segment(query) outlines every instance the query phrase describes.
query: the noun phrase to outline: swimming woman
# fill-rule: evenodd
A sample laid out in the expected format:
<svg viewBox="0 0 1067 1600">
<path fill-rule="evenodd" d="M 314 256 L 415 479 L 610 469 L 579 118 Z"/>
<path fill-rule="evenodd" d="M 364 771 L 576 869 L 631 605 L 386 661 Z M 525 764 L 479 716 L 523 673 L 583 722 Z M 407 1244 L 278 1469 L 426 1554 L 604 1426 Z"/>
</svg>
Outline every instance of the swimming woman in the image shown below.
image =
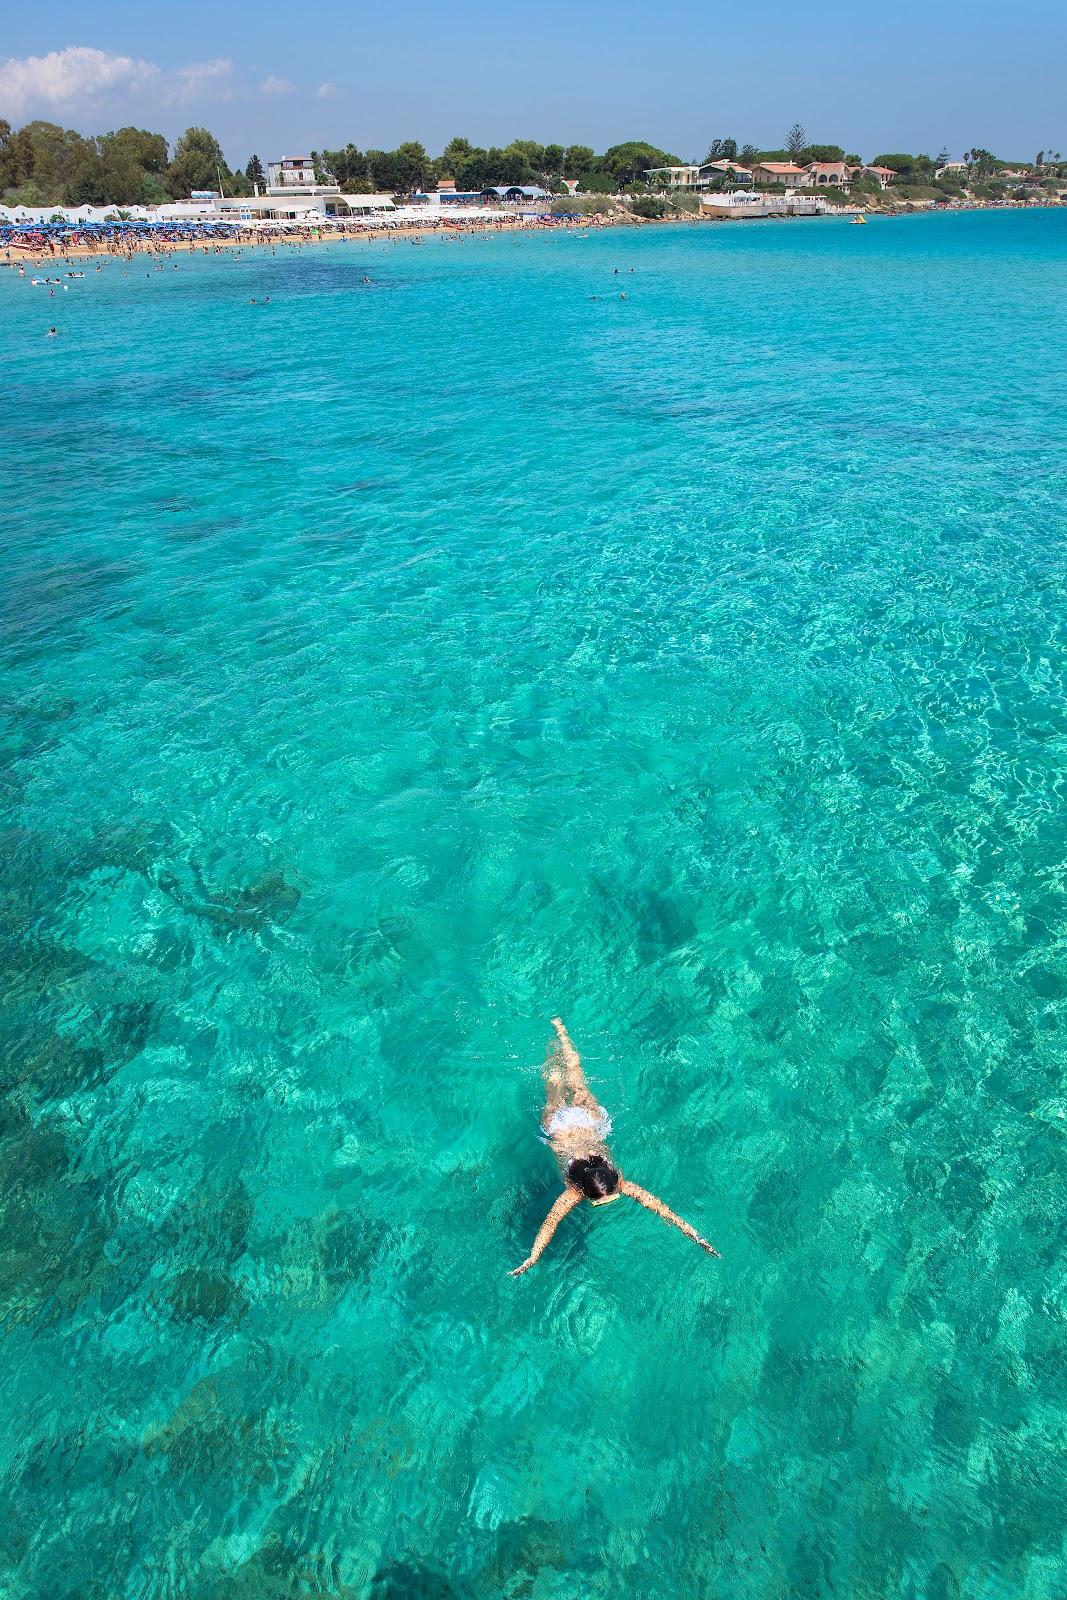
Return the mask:
<svg viewBox="0 0 1067 1600">
<path fill-rule="evenodd" d="M 545 1064 L 546 1103 L 542 1118 L 543 1132 L 559 1164 L 565 1187 L 539 1230 L 528 1259 L 508 1276 L 520 1276 L 537 1262 L 563 1218 L 587 1197 L 594 1207 L 610 1203 L 624 1194 L 680 1230 L 713 1257 L 720 1253 L 655 1196 L 623 1177 L 611 1160 L 606 1141 L 612 1129 L 609 1114 L 592 1096 L 582 1071 L 580 1059 L 560 1017 L 551 1020 L 558 1039 Z"/>
</svg>

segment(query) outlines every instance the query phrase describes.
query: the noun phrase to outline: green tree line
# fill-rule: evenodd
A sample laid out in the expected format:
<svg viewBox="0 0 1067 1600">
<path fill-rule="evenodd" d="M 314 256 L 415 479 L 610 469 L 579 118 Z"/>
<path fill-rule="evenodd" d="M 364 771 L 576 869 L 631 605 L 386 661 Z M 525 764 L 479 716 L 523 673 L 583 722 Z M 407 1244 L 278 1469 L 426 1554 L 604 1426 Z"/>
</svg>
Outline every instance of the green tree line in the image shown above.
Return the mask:
<svg viewBox="0 0 1067 1600">
<path fill-rule="evenodd" d="M 206 128 L 188 128 L 172 149 L 163 135 L 128 126 L 99 136 L 87 136 L 45 121 L 31 121 L 15 132 L 7 121 L 0 119 L 0 195 L 5 203 L 29 205 L 142 204 L 150 205 L 188 197 L 192 189 L 219 189 L 220 182 L 229 195 L 252 194 L 254 182 L 265 183 L 265 175 L 258 156 L 253 155 L 244 170 L 230 170 L 218 141 Z"/>
<path fill-rule="evenodd" d="M 223 189 L 227 195 L 247 195 L 265 184 L 266 173 L 258 155 L 253 154 L 243 168 L 230 169 L 216 136 L 200 126 L 187 129 L 171 149 L 164 135 L 129 126 L 93 137 L 44 121 L 31 121 L 16 131 L 0 118 L 0 195 L 7 204 L 151 204 L 188 197 L 193 189 Z M 538 184 L 558 192 L 564 178 L 575 180 L 585 194 L 614 194 L 622 190 L 644 190 L 643 173 L 651 167 L 682 165 L 678 157 L 645 141 L 625 141 L 598 154 L 590 146 L 518 139 L 502 147 L 482 148 L 457 136 L 435 158 L 417 141 L 405 141 L 392 150 L 360 149 L 353 144 L 312 154 L 321 181 L 336 181 L 344 192 L 410 193 L 448 179 L 460 190 L 474 191 L 499 184 Z M 711 140 L 705 160 L 737 160 L 746 166 L 758 160 L 840 161 L 859 166 L 860 158 L 838 145 L 809 143 L 800 124 L 792 126 L 783 149 L 766 150 L 728 138 Z M 927 155 L 888 154 L 876 157 L 874 163 L 894 168 L 901 186 L 929 186 L 948 156 L 943 152 L 936 160 Z M 977 146 L 966 153 L 967 180 L 994 180 L 1006 163 Z M 1054 171 L 1047 161 L 1041 171 Z"/>
<path fill-rule="evenodd" d="M 222 189 L 230 195 L 252 194 L 254 184 L 265 185 L 266 177 L 259 155 L 252 155 L 244 168 L 230 169 L 218 140 L 205 128 L 187 128 L 171 150 L 164 135 L 130 127 L 91 137 L 46 121 L 31 121 L 16 131 L 0 118 L 0 193 L 7 204 L 151 204 L 188 197 L 192 189 Z M 678 164 L 678 158 L 645 141 L 628 141 L 597 155 L 591 147 L 516 140 L 503 147 L 480 148 L 464 138 L 453 138 L 438 157 L 431 157 L 421 143 L 408 140 L 393 150 L 359 149 L 353 144 L 312 154 L 321 181 L 336 181 L 345 192 L 411 192 L 451 178 L 460 190 L 475 190 L 498 184 L 537 184 L 557 188 L 564 176 L 576 178 L 587 192 L 613 193 L 637 181 L 648 166 Z"/>
<path fill-rule="evenodd" d="M 477 191 L 494 185 L 535 184 L 551 189 L 559 187 L 564 177 L 578 180 L 584 192 L 614 193 L 639 179 L 644 169 L 657 165 L 678 164 L 678 158 L 644 141 L 630 141 L 611 147 L 599 155 L 589 146 L 516 140 L 503 147 L 482 148 L 459 136 L 450 140 L 438 157 L 431 157 L 421 142 L 403 142 L 394 151 L 362 150 L 350 143 L 342 149 L 314 153 L 317 172 L 339 183 L 343 191 L 409 193 L 451 179 L 459 191 Z"/>
</svg>

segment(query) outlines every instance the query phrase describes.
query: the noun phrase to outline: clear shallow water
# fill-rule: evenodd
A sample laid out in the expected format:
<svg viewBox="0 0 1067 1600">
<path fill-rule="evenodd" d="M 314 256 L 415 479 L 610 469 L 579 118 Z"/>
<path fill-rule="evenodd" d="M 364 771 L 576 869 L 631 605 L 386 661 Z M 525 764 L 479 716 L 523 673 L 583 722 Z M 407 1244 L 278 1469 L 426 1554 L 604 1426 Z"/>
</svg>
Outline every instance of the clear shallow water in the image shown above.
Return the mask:
<svg viewBox="0 0 1067 1600">
<path fill-rule="evenodd" d="M 195 259 L 161 275 L 112 265 L 53 300 L 3 272 L 3 987 L 1 1588 L 13 1597 L 653 1597 L 1018 1597 L 1062 1595 L 1065 933 L 1067 216 L 1042 213 L 497 241 L 327 249 L 271 260 Z M 614 1120 L 617 1159 L 719 1244 L 718 1263 L 631 1206 L 570 1217 L 534 1273 L 509 1281 L 556 1190 L 551 1159 L 536 1139 L 542 1046 L 559 1009 Z"/>
</svg>

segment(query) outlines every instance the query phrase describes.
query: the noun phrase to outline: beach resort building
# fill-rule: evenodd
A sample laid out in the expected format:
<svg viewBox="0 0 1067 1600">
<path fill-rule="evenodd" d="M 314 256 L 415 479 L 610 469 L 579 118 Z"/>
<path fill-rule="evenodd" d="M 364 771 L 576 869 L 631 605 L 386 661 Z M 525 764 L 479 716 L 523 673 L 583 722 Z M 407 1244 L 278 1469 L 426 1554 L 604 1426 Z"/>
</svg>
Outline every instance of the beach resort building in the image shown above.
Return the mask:
<svg viewBox="0 0 1067 1600">
<path fill-rule="evenodd" d="M 878 165 L 866 165 L 862 168 L 864 175 L 874 177 L 878 182 L 880 187 L 884 189 L 893 182 L 896 176 L 894 169 Z"/>
<path fill-rule="evenodd" d="M 710 220 L 743 220 L 747 218 L 782 217 L 810 217 L 827 215 L 835 209 L 822 196 L 813 194 L 799 194 L 794 191 L 779 195 L 768 194 L 764 192 L 739 190 L 730 192 L 703 192 L 700 198 L 700 215 Z"/>
<path fill-rule="evenodd" d="M 265 192 L 251 197 L 216 197 L 212 203 L 214 211 L 228 221 L 315 221 L 324 217 L 343 218 L 394 210 L 393 196 L 374 194 L 343 194 L 337 182 L 321 182 L 316 179 L 314 164 L 310 156 L 289 156 L 268 163 L 268 182 Z"/>
<path fill-rule="evenodd" d="M 393 196 L 381 194 L 342 194 L 337 186 L 330 190 L 322 185 L 319 193 L 301 192 L 289 196 L 273 194 L 249 197 L 220 197 L 213 202 L 212 211 L 217 218 L 238 222 L 269 221 L 309 222 L 313 224 L 328 217 L 343 218 L 394 211 Z"/>
</svg>

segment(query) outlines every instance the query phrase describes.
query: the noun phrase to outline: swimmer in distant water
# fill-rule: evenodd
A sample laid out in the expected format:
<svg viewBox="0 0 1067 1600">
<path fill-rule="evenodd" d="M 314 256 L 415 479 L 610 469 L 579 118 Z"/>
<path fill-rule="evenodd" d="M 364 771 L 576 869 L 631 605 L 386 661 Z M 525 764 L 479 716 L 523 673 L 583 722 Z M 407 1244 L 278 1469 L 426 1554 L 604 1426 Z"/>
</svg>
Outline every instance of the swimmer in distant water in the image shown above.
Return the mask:
<svg viewBox="0 0 1067 1600">
<path fill-rule="evenodd" d="M 559 1164 L 565 1186 L 539 1230 L 528 1259 L 508 1276 L 520 1276 L 537 1262 L 563 1218 L 587 1197 L 594 1206 L 610 1203 L 625 1194 L 680 1230 L 713 1257 L 720 1253 L 654 1195 L 625 1179 L 611 1161 L 606 1141 L 611 1132 L 610 1116 L 591 1094 L 582 1071 L 580 1059 L 560 1017 L 551 1020 L 558 1039 L 545 1064 L 546 1103 L 542 1118 L 543 1133 Z"/>
</svg>

